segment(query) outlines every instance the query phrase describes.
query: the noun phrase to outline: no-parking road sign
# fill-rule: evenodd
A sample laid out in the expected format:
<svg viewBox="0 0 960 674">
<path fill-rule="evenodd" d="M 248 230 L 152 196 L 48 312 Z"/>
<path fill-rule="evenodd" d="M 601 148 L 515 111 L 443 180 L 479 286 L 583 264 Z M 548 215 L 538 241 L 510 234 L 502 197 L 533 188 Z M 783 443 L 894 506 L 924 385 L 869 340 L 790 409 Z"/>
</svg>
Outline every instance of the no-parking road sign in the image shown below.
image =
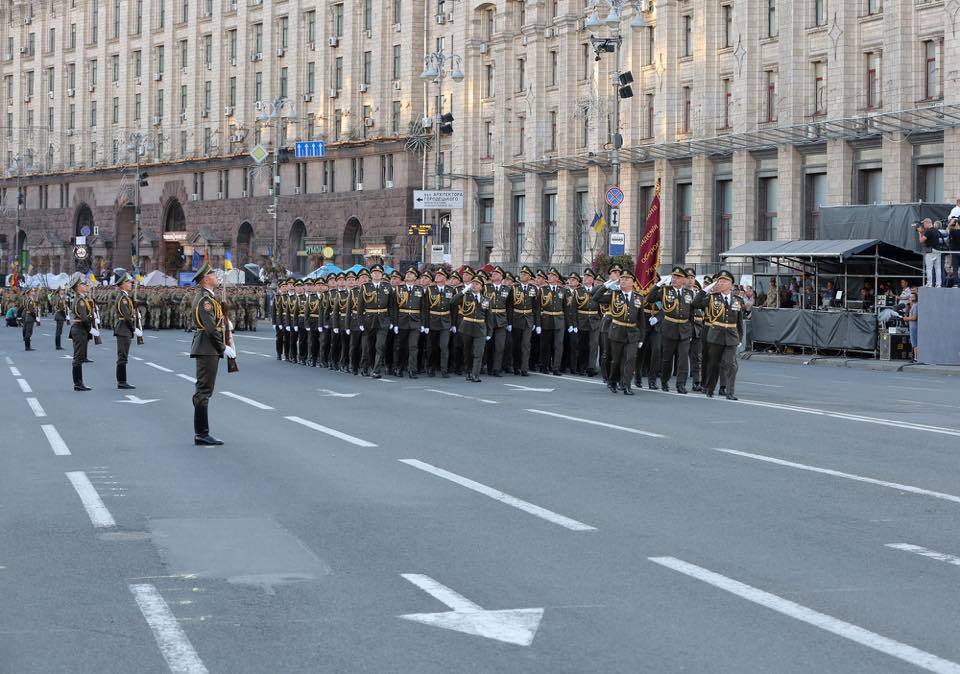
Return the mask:
<svg viewBox="0 0 960 674">
<path fill-rule="evenodd" d="M 605 198 L 607 205 L 611 207 L 617 207 L 621 205 L 624 200 L 624 193 L 619 187 L 615 186 L 607 190 Z"/>
</svg>

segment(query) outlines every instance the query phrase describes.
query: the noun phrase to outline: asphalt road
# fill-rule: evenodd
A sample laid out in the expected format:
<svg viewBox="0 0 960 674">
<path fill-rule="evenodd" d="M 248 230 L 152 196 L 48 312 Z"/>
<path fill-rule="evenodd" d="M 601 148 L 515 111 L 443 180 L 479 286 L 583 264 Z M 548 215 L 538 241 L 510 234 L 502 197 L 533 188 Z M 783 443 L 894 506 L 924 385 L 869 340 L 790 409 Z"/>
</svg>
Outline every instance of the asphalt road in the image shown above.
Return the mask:
<svg viewBox="0 0 960 674">
<path fill-rule="evenodd" d="M 11 672 L 680 672 L 960 672 L 960 545 L 958 541 L 960 404 L 954 379 L 742 362 L 738 402 L 645 391 L 632 398 L 612 395 L 598 380 L 571 377 L 487 378 L 479 386 L 458 379 L 374 380 L 276 362 L 269 332 L 237 335 L 241 372 L 221 375 L 211 407 L 211 430 L 227 445 L 205 449 L 192 445 L 190 336 L 180 331 L 151 332 L 130 366 L 133 400 L 114 388 L 114 340 L 92 348 L 85 379 L 92 393 L 73 393 L 67 352 L 54 352 L 47 322 L 37 332 L 34 353 L 23 353 L 18 330 L 0 329 L 0 672 Z"/>
</svg>

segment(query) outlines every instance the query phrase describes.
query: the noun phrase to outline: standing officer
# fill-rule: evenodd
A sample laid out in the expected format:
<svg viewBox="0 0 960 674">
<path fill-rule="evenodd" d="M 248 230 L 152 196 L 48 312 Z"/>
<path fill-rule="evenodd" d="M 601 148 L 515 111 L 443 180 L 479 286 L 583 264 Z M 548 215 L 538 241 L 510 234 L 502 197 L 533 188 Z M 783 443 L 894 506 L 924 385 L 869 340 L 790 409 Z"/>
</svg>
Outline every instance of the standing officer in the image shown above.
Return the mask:
<svg viewBox="0 0 960 674">
<path fill-rule="evenodd" d="M 566 335 L 567 345 L 564 350 L 567 355 L 568 368 L 571 374 L 579 374 L 581 369 L 579 365 L 580 337 L 580 318 L 579 314 L 581 297 L 585 307 L 589 300 L 589 296 L 579 294 L 583 292 L 581 286 L 582 278 L 576 272 L 572 272 L 567 278 L 567 293 L 565 301 L 565 309 Z"/>
<path fill-rule="evenodd" d="M 291 347 L 294 354 L 294 362 L 302 365 L 306 365 L 307 353 L 306 308 L 306 286 L 302 280 L 297 280 L 295 287 L 296 297 L 296 312 L 293 320 L 294 336 L 293 346 Z"/>
<path fill-rule="evenodd" d="M 454 300 L 454 306 L 458 307 L 461 320 L 460 330 L 465 358 L 469 357 L 470 366 L 467 370 L 466 381 L 470 382 L 479 383 L 485 343 L 491 338 L 489 333 L 493 328 L 491 302 L 483 291 L 484 284 L 481 276 L 474 276 L 471 281 L 469 289 L 466 288 L 458 294 Z"/>
<path fill-rule="evenodd" d="M 304 299 L 305 303 L 305 332 L 306 340 L 305 359 L 311 367 L 317 367 L 319 358 L 321 327 L 322 297 L 317 291 L 318 281 L 309 281 L 305 284 L 306 292 Z"/>
<path fill-rule="evenodd" d="M 583 272 L 583 285 L 578 293 L 576 302 L 577 306 L 580 352 L 577 359 L 579 366 L 578 374 L 594 377 L 597 373 L 598 361 L 598 349 L 600 330 L 601 316 L 593 296 L 596 285 L 596 275 L 592 269 L 588 268 Z"/>
<path fill-rule="evenodd" d="M 701 392 L 701 372 L 703 343 L 702 339 L 704 330 L 704 313 L 702 309 L 694 308 L 693 313 L 693 331 L 691 337 L 689 352 L 690 373 L 693 383 L 692 392 Z M 685 270 L 687 277 L 687 287 L 695 296 L 699 293 L 700 287 L 696 279 L 696 273 L 692 267 Z"/>
<path fill-rule="evenodd" d="M 704 386 L 707 397 L 713 397 L 715 388 L 720 377 L 725 385 L 727 400 L 737 400 L 735 393 L 735 383 L 737 370 L 736 355 L 742 333 L 744 307 L 742 299 L 732 292 L 733 276 L 729 271 L 722 270 L 717 274 L 715 283 L 699 293 L 694 303 L 698 307 L 704 309 L 706 323 L 710 328 L 706 341 L 708 355 L 706 376 Z"/>
<path fill-rule="evenodd" d="M 504 271 L 498 264 L 490 273 L 490 282 L 486 288 L 485 296 L 489 303 L 489 311 L 491 315 L 491 329 L 489 335 L 493 347 L 492 352 L 492 359 L 489 363 L 488 372 L 492 377 L 501 377 L 503 366 L 505 344 L 507 331 L 512 331 L 513 309 L 512 294 L 507 286 L 503 285 Z"/>
<path fill-rule="evenodd" d="M 62 340 L 63 326 L 67 319 L 67 314 L 68 308 L 62 287 L 55 292 L 53 299 L 53 303 L 54 319 L 56 324 L 55 339 L 55 344 L 56 350 L 64 350 L 62 346 Z"/>
<path fill-rule="evenodd" d="M 418 343 L 420 335 L 424 332 L 424 327 L 429 321 L 429 312 L 425 289 L 416 283 L 418 276 L 417 268 L 409 267 L 404 274 L 404 283 L 396 287 L 397 299 L 395 306 L 394 327 L 393 363 L 397 376 L 401 376 L 401 345 L 405 345 L 407 361 L 407 374 L 412 379 L 418 378 L 417 369 Z"/>
<path fill-rule="evenodd" d="M 673 267 L 671 274 L 671 282 L 670 286 L 658 285 L 646 297 L 646 305 L 660 303 L 663 321 L 660 327 L 661 351 L 660 371 L 661 387 L 663 391 L 669 391 L 669 381 L 674 370 L 674 358 L 677 358 L 677 374 L 676 387 L 678 393 L 687 394 L 686 385 L 689 369 L 689 352 L 690 342 L 693 332 L 693 302 L 696 296 L 688 289 L 686 271 L 680 267 Z"/>
<path fill-rule="evenodd" d="M 595 296 L 596 302 L 610 306 L 608 312 L 610 319 L 608 342 L 610 351 L 608 387 L 613 393 L 617 393 L 619 384 L 625 395 L 634 395 L 630 385 L 634 374 L 637 352 L 642 346 L 647 325 L 643 309 L 644 297 L 634 289 L 634 275 L 626 270 L 620 274 L 618 280 L 611 279 L 604 284 Z"/>
<path fill-rule="evenodd" d="M 547 284 L 540 289 L 541 321 L 542 330 L 540 344 L 540 356 L 541 372 L 545 373 L 549 372 L 557 376 L 561 374 L 560 370 L 563 354 L 563 344 L 565 333 L 564 306 L 566 297 L 566 290 L 561 284 L 561 276 L 557 268 L 551 268 L 547 274 Z"/>
<path fill-rule="evenodd" d="M 25 295 L 22 304 L 22 317 L 23 321 L 22 332 L 22 336 L 25 347 L 25 351 L 35 351 L 31 346 L 32 335 L 35 326 L 39 326 L 41 309 L 39 304 L 36 299 L 36 294 L 34 289 L 29 289 Z"/>
<path fill-rule="evenodd" d="M 359 327 L 364 336 L 362 361 L 369 370 L 372 361 L 372 378 L 381 379 L 385 364 L 387 334 L 394 327 L 393 320 L 395 298 L 392 288 L 383 278 L 384 271 L 381 264 L 373 264 L 370 272 L 372 280 L 361 288 L 359 295 L 360 300 L 358 309 Z"/>
<path fill-rule="evenodd" d="M 123 390 L 131 390 L 136 387 L 128 384 L 126 372 L 131 341 L 133 336 L 142 336 L 142 332 L 139 327 L 136 307 L 129 295 L 132 285 L 132 278 L 127 271 L 121 268 L 116 268 L 113 273 L 119 291 L 116 299 L 114 333 L 117 343 L 117 355 L 116 372 L 117 388 Z"/>
<path fill-rule="evenodd" d="M 529 369 L 531 353 L 531 343 L 533 332 L 540 333 L 540 296 L 538 288 L 532 284 L 533 272 L 528 266 L 522 266 L 519 273 L 519 283 L 513 286 L 513 328 L 512 332 L 514 349 L 513 363 L 515 371 L 524 377 L 529 376 Z"/>
<path fill-rule="evenodd" d="M 69 287 L 77 294 L 72 307 L 73 321 L 69 335 L 73 343 L 73 352 L 72 367 L 74 391 L 88 391 L 92 390 L 83 383 L 82 364 L 87 361 L 87 348 L 91 335 L 100 335 L 95 325 L 95 303 L 86 296 L 88 291 L 87 278 L 82 273 L 78 272 L 72 276 Z"/>
<path fill-rule="evenodd" d="M 429 325 L 423 329 L 429 340 L 429 348 L 427 358 L 428 368 L 428 376 L 435 377 L 435 359 L 439 359 L 439 365 L 442 378 L 448 378 L 449 346 L 451 333 L 456 334 L 456 327 L 453 323 L 454 317 L 454 306 L 455 292 L 446 285 L 447 275 L 442 268 L 437 270 L 434 276 L 435 285 L 431 286 L 427 289 L 426 297 L 429 313 Z"/>
<path fill-rule="evenodd" d="M 225 355 L 229 358 L 235 358 L 236 354 L 232 345 L 225 343 L 224 318 L 222 306 L 213 293 L 218 283 L 216 274 L 209 264 L 204 263 L 194 276 L 193 281 L 198 287 L 193 302 L 193 317 L 196 330 L 191 347 L 191 358 L 195 359 L 196 369 L 196 383 L 193 397 L 194 415 L 195 445 L 210 446 L 223 445 L 222 441 L 210 436 L 209 431 L 208 404 L 214 390 L 220 358 Z"/>
<path fill-rule="evenodd" d="M 275 330 L 275 344 L 277 360 L 282 360 L 285 352 L 286 336 L 285 327 L 283 321 L 286 299 L 285 295 L 287 286 L 285 281 L 279 281 L 278 286 L 274 295 L 274 300 L 272 306 L 272 319 Z"/>
<path fill-rule="evenodd" d="M 602 316 L 599 329 L 600 368 L 603 379 L 609 383 L 610 373 L 610 350 L 608 341 L 611 319 L 609 312 L 609 301 L 601 301 L 601 297 L 608 298 L 608 294 L 603 293 L 606 283 L 595 287 L 594 292 L 594 302 L 597 306 Z M 609 268 L 608 273 L 610 287 L 617 287 L 623 268 L 618 264 L 614 264 Z"/>
</svg>

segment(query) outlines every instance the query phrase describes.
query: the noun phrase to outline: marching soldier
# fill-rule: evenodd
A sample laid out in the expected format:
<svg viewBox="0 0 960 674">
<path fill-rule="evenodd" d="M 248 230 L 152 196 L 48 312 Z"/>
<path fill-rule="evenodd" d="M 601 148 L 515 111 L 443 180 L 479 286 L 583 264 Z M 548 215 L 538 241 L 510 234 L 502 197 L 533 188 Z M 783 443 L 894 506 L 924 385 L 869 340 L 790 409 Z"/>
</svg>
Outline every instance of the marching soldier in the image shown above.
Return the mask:
<svg viewBox="0 0 960 674">
<path fill-rule="evenodd" d="M 680 267 L 674 267 L 671 273 L 671 285 L 656 285 L 646 298 L 646 305 L 660 304 L 662 321 L 660 326 L 661 346 L 661 360 L 660 367 L 661 387 L 663 391 L 669 391 L 669 381 L 674 369 L 674 358 L 677 358 L 677 374 L 676 387 L 678 393 L 687 394 L 686 383 L 689 372 L 689 349 L 693 328 L 692 316 L 694 295 L 687 287 L 686 271 Z"/>
<path fill-rule="evenodd" d="M 560 370 L 563 354 L 563 344 L 565 332 L 564 307 L 566 295 L 566 289 L 560 285 L 561 276 L 557 268 L 551 268 L 547 274 L 548 284 L 542 287 L 540 293 L 541 317 L 541 326 L 540 355 L 541 372 L 545 373 L 549 372 L 556 376 L 561 374 Z"/>
<path fill-rule="evenodd" d="M 350 310 L 351 290 L 355 273 L 351 271 L 338 275 L 337 321 L 334 330 L 339 339 L 339 372 L 350 372 Z"/>
<path fill-rule="evenodd" d="M 405 345 L 407 360 L 406 368 L 408 376 L 412 379 L 418 379 L 418 343 L 420 335 L 425 332 L 425 325 L 429 324 L 429 310 L 425 289 L 416 283 L 418 275 L 416 268 L 410 266 L 404 273 L 404 283 L 396 287 L 397 301 L 395 306 L 393 362 L 397 376 L 401 376 L 401 345 Z"/>
<path fill-rule="evenodd" d="M 480 383 L 480 371 L 482 364 L 485 344 L 491 337 L 489 333 L 493 328 L 493 324 L 490 300 L 483 293 L 484 282 L 479 276 L 474 276 L 471 281 L 470 289 L 461 291 L 453 301 L 453 305 L 458 308 L 461 321 L 460 330 L 464 354 L 470 356 L 470 366 L 467 372 L 466 381 Z"/>
<path fill-rule="evenodd" d="M 513 325 L 512 309 L 513 305 L 513 288 L 517 281 L 515 276 L 509 272 L 505 272 L 503 280 L 503 284 L 508 292 L 508 302 L 510 306 L 510 318 L 508 322 L 504 347 L 503 366 L 503 370 L 510 374 L 518 374 L 519 370 L 514 369 Z"/>
<path fill-rule="evenodd" d="M 53 298 L 53 303 L 54 319 L 56 324 L 55 339 L 55 351 L 64 350 L 62 346 L 62 337 L 64 324 L 67 319 L 68 308 L 66 299 L 62 288 L 56 291 Z"/>
<path fill-rule="evenodd" d="M 372 280 L 364 285 L 359 291 L 358 321 L 360 330 L 364 337 L 363 346 L 364 376 L 369 376 L 372 362 L 372 378 L 381 379 L 385 365 L 387 333 L 394 328 L 393 319 L 395 298 L 391 286 L 383 280 L 383 266 L 375 263 L 371 268 L 370 273 Z"/>
<path fill-rule="evenodd" d="M 450 337 L 449 348 L 449 361 L 452 369 L 458 376 L 463 374 L 465 366 L 462 341 L 459 337 Z M 457 271 L 453 271 L 450 275 L 447 287 L 454 292 L 454 296 L 463 289 L 468 287 L 469 283 L 464 281 L 461 276 Z M 450 331 L 452 335 L 457 335 L 459 328 L 459 321 L 456 307 L 452 307 L 452 325 Z M 472 279 L 473 275 L 472 271 L 469 267 L 465 267 L 464 272 L 464 277 Z"/>
<path fill-rule="evenodd" d="M 630 271 L 624 271 L 619 276 L 619 280 L 612 279 L 604 284 L 595 296 L 597 303 L 608 305 L 609 324 L 608 343 L 610 351 L 608 387 L 614 394 L 621 388 L 625 395 L 634 395 L 631 386 L 637 353 L 642 346 L 647 325 L 643 309 L 644 297 L 634 289 L 634 276 Z"/>
<path fill-rule="evenodd" d="M 696 307 L 704 309 L 706 323 L 710 328 L 705 340 L 708 354 L 706 375 L 704 386 L 707 397 L 713 397 L 716 385 L 721 376 L 726 388 L 725 396 L 729 400 L 737 400 L 735 393 L 735 383 L 737 370 L 736 355 L 743 329 L 743 316 L 745 309 L 742 299 L 735 294 L 732 289 L 734 279 L 730 271 L 722 270 L 716 275 L 716 281 L 699 293 L 694 303 Z"/>
<path fill-rule="evenodd" d="M 710 327 L 706 320 L 704 309 L 695 304 L 695 309 L 704 313 L 704 318 L 703 329 L 701 339 L 701 392 L 705 392 L 703 385 L 706 380 L 706 373 L 710 370 L 709 361 L 709 353 L 707 347 Z M 709 276 L 705 276 L 703 282 L 703 288 L 710 286 L 714 280 Z"/>
<path fill-rule="evenodd" d="M 529 368 L 531 353 L 531 340 L 534 332 L 539 335 L 541 331 L 540 298 L 539 289 L 532 284 L 533 272 L 527 265 L 520 268 L 519 277 L 520 283 L 513 286 L 513 326 L 512 335 L 514 343 L 514 369 L 523 377 L 529 376 Z"/>
<path fill-rule="evenodd" d="M 305 309 L 305 335 L 306 339 L 305 360 L 312 367 L 316 367 L 320 359 L 319 354 L 321 330 L 322 296 L 317 292 L 318 282 L 310 281 L 305 284 L 306 293 L 304 297 Z"/>
<path fill-rule="evenodd" d="M 692 392 L 702 392 L 701 371 L 703 344 L 702 338 L 704 330 L 704 313 L 702 308 L 693 308 L 693 331 L 691 337 L 689 352 L 690 373 L 693 384 Z M 685 270 L 687 277 L 687 288 L 696 296 L 700 290 L 700 286 L 696 279 L 696 273 L 692 267 Z"/>
<path fill-rule="evenodd" d="M 601 314 L 599 343 L 600 351 L 600 363 L 601 373 L 605 381 L 609 383 L 610 379 L 610 350 L 608 341 L 611 318 L 609 314 L 609 302 L 601 301 L 601 297 L 608 297 L 603 293 L 604 285 L 597 285 L 594 290 L 594 303 L 596 303 Z M 609 280 L 607 283 L 613 282 L 618 283 L 623 269 L 619 264 L 613 264 L 608 271 Z"/>
<path fill-rule="evenodd" d="M 89 288 L 86 277 L 78 272 L 73 275 L 69 288 L 77 294 L 72 309 L 73 321 L 69 335 L 73 343 L 73 351 L 72 368 L 74 391 L 88 391 L 92 390 L 83 383 L 82 364 L 88 362 L 87 355 L 88 342 L 92 336 L 100 335 L 95 323 L 95 304 L 87 295 Z"/>
<path fill-rule="evenodd" d="M 572 272 L 567 278 L 567 292 L 564 304 L 565 316 L 567 345 L 564 350 L 567 355 L 568 368 L 571 374 L 578 374 L 580 370 L 578 360 L 580 347 L 579 338 L 580 332 L 579 328 L 580 322 L 580 294 L 582 290 L 580 286 L 582 279 L 576 272 Z M 589 296 L 583 295 L 584 306 L 589 303 Z"/>
<path fill-rule="evenodd" d="M 123 390 L 131 390 L 136 388 L 128 383 L 126 372 L 131 341 L 134 336 L 143 336 L 138 324 L 137 309 L 129 295 L 132 285 L 132 278 L 126 270 L 119 268 L 114 270 L 115 284 L 119 290 L 116 301 L 115 310 L 114 335 L 117 341 L 117 355 L 116 372 L 117 388 Z"/>
<path fill-rule="evenodd" d="M 490 323 L 490 330 L 487 336 L 492 345 L 492 361 L 489 361 L 488 373 L 494 377 L 501 377 L 503 365 L 506 336 L 508 331 L 512 331 L 513 315 L 513 307 L 512 294 L 509 288 L 503 284 L 504 276 L 504 271 L 498 264 L 490 273 L 491 280 L 487 286 L 484 294 L 489 303 Z"/>
<path fill-rule="evenodd" d="M 429 313 L 429 325 L 425 327 L 425 333 L 428 337 L 430 346 L 427 357 L 427 364 L 428 376 L 435 377 L 435 363 L 438 359 L 442 378 L 448 378 L 449 348 L 451 334 L 456 334 L 457 328 L 454 324 L 454 300 L 456 296 L 455 291 L 446 285 L 447 277 L 446 273 L 442 268 L 437 270 L 434 276 L 435 285 L 428 287 L 426 297 Z"/>
<path fill-rule="evenodd" d="M 304 284 L 302 280 L 297 280 L 294 285 L 295 294 L 293 304 L 291 308 L 291 325 L 292 329 L 290 346 L 291 360 L 294 364 L 304 364 L 306 353 L 305 309 L 304 292 Z"/>
<path fill-rule="evenodd" d="M 275 347 L 277 360 L 283 360 L 284 353 L 285 349 L 286 337 L 285 327 L 283 321 L 286 300 L 285 295 L 287 286 L 285 281 L 279 281 L 275 294 L 272 309 L 272 320 L 275 331 Z"/>
<path fill-rule="evenodd" d="M 36 298 L 36 293 L 34 289 L 30 289 L 24 296 L 21 307 L 23 324 L 22 329 L 22 336 L 25 347 L 25 351 L 34 351 L 31 345 L 33 331 L 35 326 L 39 326 L 40 322 L 41 309 L 39 303 Z"/>
<path fill-rule="evenodd" d="M 642 377 L 646 374 L 648 381 L 648 388 L 655 391 L 658 387 L 658 382 L 661 365 L 661 348 L 660 341 L 661 325 L 660 313 L 662 308 L 659 298 L 655 297 L 653 303 L 645 308 L 647 327 L 645 331 L 644 345 L 638 357 L 636 371 L 636 385 L 642 389 Z"/>
<path fill-rule="evenodd" d="M 579 369 L 578 374 L 593 377 L 597 375 L 598 361 L 598 351 L 600 331 L 601 317 L 598 307 L 593 298 L 593 294 L 596 287 L 596 276 L 594 271 L 588 267 L 583 274 L 583 283 L 576 299 L 578 319 L 580 353 L 578 357 Z"/>
<path fill-rule="evenodd" d="M 193 396 L 194 416 L 195 445 L 210 446 L 223 445 L 222 441 L 211 436 L 209 432 L 208 404 L 214 390 L 219 362 L 222 357 L 235 358 L 236 354 L 231 344 L 225 343 L 225 322 L 222 308 L 214 294 L 217 283 L 216 274 L 209 264 L 204 263 L 194 276 L 193 281 L 198 287 L 193 303 L 194 322 L 196 330 L 191 347 L 191 358 L 195 359 L 196 367 L 196 379 L 195 392 Z"/>
</svg>

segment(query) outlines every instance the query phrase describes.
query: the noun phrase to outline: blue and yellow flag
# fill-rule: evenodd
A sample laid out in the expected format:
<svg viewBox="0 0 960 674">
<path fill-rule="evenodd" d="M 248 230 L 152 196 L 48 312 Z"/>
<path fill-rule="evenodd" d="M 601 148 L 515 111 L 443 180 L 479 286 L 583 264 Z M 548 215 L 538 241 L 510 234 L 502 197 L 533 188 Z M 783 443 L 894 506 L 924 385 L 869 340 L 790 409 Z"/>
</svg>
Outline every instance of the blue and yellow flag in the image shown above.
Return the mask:
<svg viewBox="0 0 960 674">
<path fill-rule="evenodd" d="M 600 211 L 596 211 L 593 219 L 591 224 L 594 230 L 597 234 L 601 233 L 607 225 L 605 218 Z"/>
<path fill-rule="evenodd" d="M 232 254 L 229 250 L 224 253 L 224 270 L 229 271 L 233 269 Z"/>
</svg>

